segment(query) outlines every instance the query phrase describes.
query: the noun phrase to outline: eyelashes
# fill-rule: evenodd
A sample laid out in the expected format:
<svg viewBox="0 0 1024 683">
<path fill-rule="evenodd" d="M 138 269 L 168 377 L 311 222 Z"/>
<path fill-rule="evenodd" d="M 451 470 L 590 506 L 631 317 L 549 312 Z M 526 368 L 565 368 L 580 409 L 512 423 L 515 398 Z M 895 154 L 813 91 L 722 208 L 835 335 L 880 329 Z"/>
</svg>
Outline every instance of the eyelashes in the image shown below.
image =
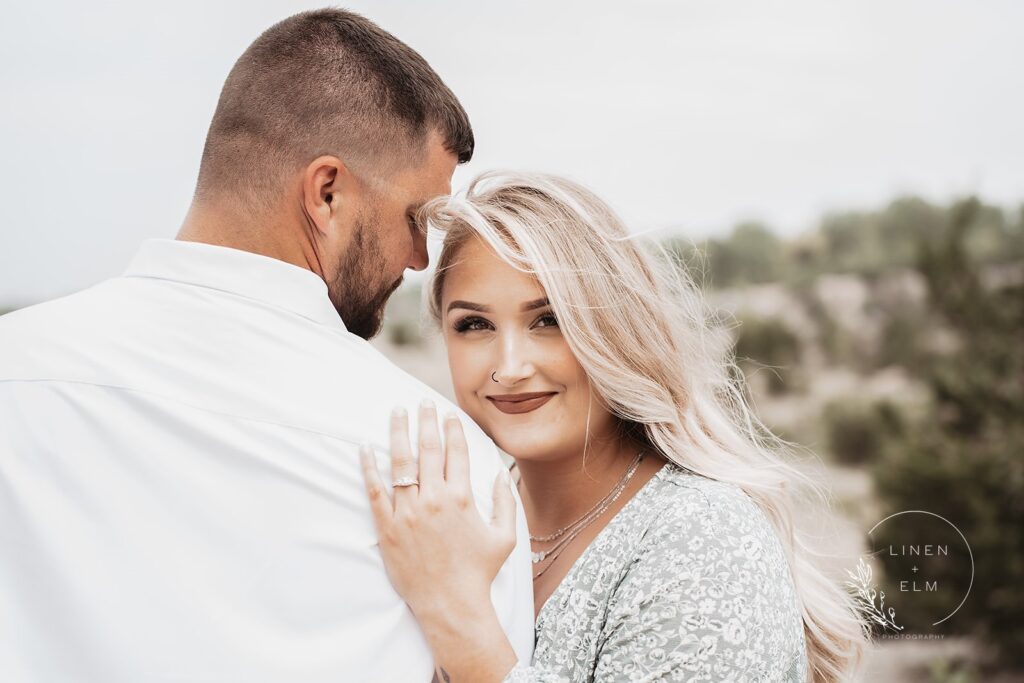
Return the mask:
<svg viewBox="0 0 1024 683">
<path fill-rule="evenodd" d="M 474 316 L 468 316 L 458 320 L 454 323 L 453 328 L 457 333 L 462 333 L 468 331 L 476 331 L 486 329 L 490 329 L 490 323 L 482 318 Z"/>
<path fill-rule="evenodd" d="M 534 327 L 558 327 L 558 323 L 557 319 L 553 313 L 546 313 L 542 315 L 534 322 Z M 548 321 L 543 325 L 537 325 L 542 321 Z"/>
<path fill-rule="evenodd" d="M 453 330 L 459 334 L 467 332 L 490 330 L 494 329 L 490 321 L 478 316 L 471 315 L 459 319 L 453 325 Z M 553 313 L 545 313 L 538 317 L 531 325 L 531 329 L 553 327 L 557 328 L 558 324 L 557 320 Z"/>
</svg>

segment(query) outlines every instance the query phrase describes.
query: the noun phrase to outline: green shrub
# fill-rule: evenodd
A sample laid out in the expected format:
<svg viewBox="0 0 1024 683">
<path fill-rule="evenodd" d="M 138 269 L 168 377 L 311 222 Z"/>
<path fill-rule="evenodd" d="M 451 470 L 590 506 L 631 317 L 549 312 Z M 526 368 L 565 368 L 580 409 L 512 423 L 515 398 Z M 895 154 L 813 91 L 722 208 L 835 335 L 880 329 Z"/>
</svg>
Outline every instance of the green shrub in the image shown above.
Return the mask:
<svg viewBox="0 0 1024 683">
<path fill-rule="evenodd" d="M 422 339 L 418 325 L 412 321 L 402 320 L 388 324 L 387 330 L 389 341 L 396 346 L 417 346 L 421 344 Z"/>
<path fill-rule="evenodd" d="M 768 373 L 768 391 L 774 395 L 781 394 L 791 390 L 796 382 L 797 370 L 801 356 L 801 346 L 799 338 L 779 319 L 746 318 L 739 325 L 735 351 L 737 359 L 745 371 L 763 371 Z"/>
<path fill-rule="evenodd" d="M 854 466 L 877 462 L 882 455 L 887 439 L 893 435 L 900 434 L 902 430 L 902 419 L 897 409 L 890 402 L 878 402 L 874 403 L 858 400 L 840 400 L 828 404 L 822 414 L 826 435 L 827 446 L 835 461 L 841 464 Z"/>
</svg>

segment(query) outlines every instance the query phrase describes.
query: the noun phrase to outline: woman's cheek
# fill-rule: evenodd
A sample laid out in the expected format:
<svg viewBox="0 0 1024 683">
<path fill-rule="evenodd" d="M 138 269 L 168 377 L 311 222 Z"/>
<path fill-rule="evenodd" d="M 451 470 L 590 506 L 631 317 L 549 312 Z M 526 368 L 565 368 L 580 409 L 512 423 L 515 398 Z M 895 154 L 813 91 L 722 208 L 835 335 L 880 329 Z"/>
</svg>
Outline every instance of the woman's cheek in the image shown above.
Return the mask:
<svg viewBox="0 0 1024 683">
<path fill-rule="evenodd" d="M 453 386 L 459 406 L 475 421 L 479 423 L 483 416 L 483 395 L 486 390 L 485 380 L 489 380 L 489 376 L 486 370 L 486 359 L 477 354 L 473 354 L 473 349 L 456 338 L 448 343 L 449 352 L 448 357 L 452 378 Z"/>
</svg>

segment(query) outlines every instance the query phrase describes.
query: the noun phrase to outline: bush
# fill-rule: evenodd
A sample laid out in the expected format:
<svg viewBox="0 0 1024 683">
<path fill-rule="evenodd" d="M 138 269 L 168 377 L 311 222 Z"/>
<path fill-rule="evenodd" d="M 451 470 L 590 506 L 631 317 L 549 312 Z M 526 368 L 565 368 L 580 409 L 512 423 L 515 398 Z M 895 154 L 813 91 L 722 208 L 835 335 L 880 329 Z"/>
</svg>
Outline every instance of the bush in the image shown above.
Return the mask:
<svg viewBox="0 0 1024 683">
<path fill-rule="evenodd" d="M 737 225 L 727 238 L 709 239 L 700 247 L 678 239 L 668 241 L 665 246 L 686 267 L 702 286 L 724 287 L 772 282 L 782 279 L 786 271 L 784 244 L 772 230 L 762 224 L 749 222 Z"/>
<path fill-rule="evenodd" d="M 800 340 L 781 320 L 775 319 L 747 318 L 741 322 L 735 347 L 737 359 L 746 371 L 759 370 L 765 366 L 769 374 L 767 385 L 769 392 L 774 395 L 782 394 L 791 389 L 795 383 L 796 372 L 801 356 L 801 347 Z"/>
<path fill-rule="evenodd" d="M 827 445 L 829 451 L 838 463 L 851 466 L 861 465 L 878 461 L 883 452 L 887 439 L 902 432 L 902 419 L 898 411 L 891 403 L 885 402 L 870 403 L 857 400 L 842 400 L 832 402 L 826 406 L 822 416 L 825 425 Z"/>
<path fill-rule="evenodd" d="M 403 320 L 388 324 L 387 330 L 389 341 L 396 346 L 418 346 L 422 343 L 422 339 L 418 325 L 412 321 Z"/>
<path fill-rule="evenodd" d="M 914 376 L 918 376 L 927 371 L 930 356 L 925 340 L 928 330 L 928 322 L 923 316 L 910 313 L 897 311 L 890 314 L 883 324 L 873 364 L 875 368 L 882 368 L 892 365 L 904 367 Z"/>
</svg>

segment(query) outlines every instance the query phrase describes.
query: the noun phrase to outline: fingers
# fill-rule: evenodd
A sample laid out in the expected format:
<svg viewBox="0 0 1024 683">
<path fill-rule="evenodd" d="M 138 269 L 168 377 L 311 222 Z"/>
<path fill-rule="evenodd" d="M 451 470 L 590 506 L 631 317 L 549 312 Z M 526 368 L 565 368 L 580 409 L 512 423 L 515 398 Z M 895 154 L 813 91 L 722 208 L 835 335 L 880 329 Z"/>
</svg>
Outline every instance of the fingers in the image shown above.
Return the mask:
<svg viewBox="0 0 1024 683">
<path fill-rule="evenodd" d="M 414 498 L 418 495 L 418 486 L 394 486 L 396 482 L 416 480 L 418 473 L 418 467 L 412 451 L 410 440 L 407 411 L 403 408 L 397 407 L 391 412 L 390 427 L 391 476 L 395 508 L 399 507 L 403 500 L 407 501 Z"/>
<path fill-rule="evenodd" d="M 436 408 L 428 398 L 420 404 L 419 411 L 418 451 L 420 492 L 435 491 L 442 485 L 444 477 L 444 462 L 445 456 L 442 450 L 441 437 L 438 429 Z"/>
<path fill-rule="evenodd" d="M 469 459 L 467 442 L 460 422 L 456 414 L 452 412 L 445 416 L 444 424 L 446 449 L 445 475 L 449 485 L 459 492 L 466 493 L 470 491 L 469 472 Z"/>
<path fill-rule="evenodd" d="M 372 514 L 379 534 L 393 514 L 392 504 L 385 485 L 377 467 L 375 454 L 370 444 L 361 444 L 359 452 L 361 465 Z"/>
<path fill-rule="evenodd" d="M 516 534 L 516 502 L 512 492 L 508 471 L 503 468 L 496 477 L 493 496 L 493 512 L 491 524 L 510 545 L 514 547 Z"/>
</svg>

